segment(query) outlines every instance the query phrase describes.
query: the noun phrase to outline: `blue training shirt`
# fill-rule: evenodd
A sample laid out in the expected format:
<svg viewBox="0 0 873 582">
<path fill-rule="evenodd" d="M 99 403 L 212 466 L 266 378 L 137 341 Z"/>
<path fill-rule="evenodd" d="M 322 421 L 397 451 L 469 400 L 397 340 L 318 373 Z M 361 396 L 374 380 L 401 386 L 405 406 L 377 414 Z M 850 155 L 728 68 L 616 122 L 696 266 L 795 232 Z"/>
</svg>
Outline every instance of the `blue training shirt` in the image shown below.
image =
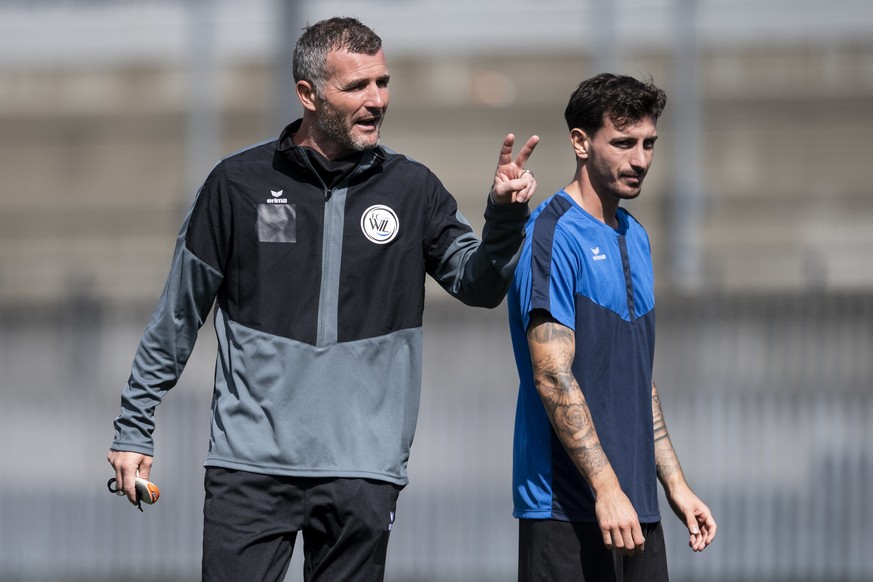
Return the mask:
<svg viewBox="0 0 873 582">
<path fill-rule="evenodd" d="M 614 229 L 590 215 L 562 190 L 541 204 L 528 219 L 525 243 L 508 297 L 510 329 L 520 381 L 513 448 L 513 484 L 514 516 L 518 518 L 596 522 L 593 493 L 554 433 L 535 385 L 526 333 L 532 311 L 540 308 L 575 332 L 576 350 L 572 370 L 586 398 L 600 441 L 625 493 L 631 500 L 641 523 L 659 522 L 653 430 L 651 392 L 655 334 L 653 275 L 649 239 L 643 227 L 624 209 L 617 210 L 619 229 Z"/>
</svg>

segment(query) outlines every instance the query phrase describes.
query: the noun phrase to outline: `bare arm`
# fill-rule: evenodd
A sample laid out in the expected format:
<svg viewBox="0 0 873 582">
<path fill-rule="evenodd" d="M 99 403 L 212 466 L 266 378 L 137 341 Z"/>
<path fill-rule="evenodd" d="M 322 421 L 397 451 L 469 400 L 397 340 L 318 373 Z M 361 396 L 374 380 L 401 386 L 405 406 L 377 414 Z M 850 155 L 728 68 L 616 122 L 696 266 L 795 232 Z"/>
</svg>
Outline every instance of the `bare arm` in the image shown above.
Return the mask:
<svg viewBox="0 0 873 582">
<path fill-rule="evenodd" d="M 709 509 L 693 492 L 688 485 L 669 436 L 660 401 L 660 397 L 654 382 L 652 382 L 652 406 L 656 464 L 658 477 L 664 489 L 670 505 L 677 517 L 685 523 L 689 531 L 689 546 L 695 551 L 703 551 L 713 540 L 716 533 L 717 525 Z"/>
<path fill-rule="evenodd" d="M 667 429 L 657 389 L 653 381 L 652 386 L 652 406 L 656 464 L 658 477 L 667 491 L 672 484 L 685 483 L 685 478 L 674 449 Z"/>
<path fill-rule="evenodd" d="M 591 486 L 596 498 L 595 510 L 606 547 L 631 555 L 643 550 L 644 541 L 637 514 L 621 487 L 600 442 L 584 396 L 572 372 L 572 365 L 575 353 L 575 335 L 572 329 L 562 325 L 541 310 L 532 314 L 527 334 L 534 374 L 534 381 L 554 430 L 576 467 Z"/>
</svg>

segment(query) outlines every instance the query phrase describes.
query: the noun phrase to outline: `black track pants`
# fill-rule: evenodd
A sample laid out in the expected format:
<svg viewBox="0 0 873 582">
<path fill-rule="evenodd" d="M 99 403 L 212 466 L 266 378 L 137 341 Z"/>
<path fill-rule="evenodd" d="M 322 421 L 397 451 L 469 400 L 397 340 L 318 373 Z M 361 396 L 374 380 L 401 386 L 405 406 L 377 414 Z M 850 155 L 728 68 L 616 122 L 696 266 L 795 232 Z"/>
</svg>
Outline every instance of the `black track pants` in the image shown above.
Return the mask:
<svg viewBox="0 0 873 582">
<path fill-rule="evenodd" d="M 387 545 L 400 486 L 375 480 L 335 478 L 326 479 L 282 477 L 209 467 L 206 471 L 205 488 L 203 551 L 203 582 L 282 581 L 287 571 L 298 531 L 303 531 L 304 549 L 304 579 L 311 582 L 343 581 L 378 582 L 383 581 Z"/>
</svg>

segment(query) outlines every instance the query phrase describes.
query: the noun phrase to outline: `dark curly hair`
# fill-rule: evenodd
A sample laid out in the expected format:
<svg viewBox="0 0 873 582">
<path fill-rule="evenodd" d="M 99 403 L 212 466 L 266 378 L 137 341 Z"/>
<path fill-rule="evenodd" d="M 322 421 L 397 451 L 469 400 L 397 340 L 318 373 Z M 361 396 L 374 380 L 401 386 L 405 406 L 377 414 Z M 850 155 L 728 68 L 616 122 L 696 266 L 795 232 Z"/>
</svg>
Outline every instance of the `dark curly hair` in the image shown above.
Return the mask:
<svg viewBox="0 0 873 582">
<path fill-rule="evenodd" d="M 663 111 L 667 98 L 664 91 L 655 86 L 651 78 L 641 81 L 631 77 L 606 73 L 602 73 L 581 82 L 572 94 L 564 114 L 569 129 L 579 128 L 592 138 L 602 126 L 607 118 L 620 130 L 636 123 L 647 117 L 658 119 Z"/>
</svg>

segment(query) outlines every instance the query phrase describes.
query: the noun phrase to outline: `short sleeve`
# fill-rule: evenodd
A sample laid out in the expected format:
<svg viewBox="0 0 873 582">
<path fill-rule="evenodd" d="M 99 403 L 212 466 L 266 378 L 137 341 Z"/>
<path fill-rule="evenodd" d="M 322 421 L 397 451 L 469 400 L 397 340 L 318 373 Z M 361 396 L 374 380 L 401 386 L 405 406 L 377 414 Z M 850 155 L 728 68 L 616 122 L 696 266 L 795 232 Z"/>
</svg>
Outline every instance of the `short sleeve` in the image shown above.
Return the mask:
<svg viewBox="0 0 873 582">
<path fill-rule="evenodd" d="M 531 265 L 531 291 L 530 312 L 537 309 L 542 309 L 550 313 L 553 318 L 566 327 L 575 330 L 576 319 L 575 308 L 576 283 L 578 272 L 578 262 L 570 241 L 558 223 L 546 220 L 537 222 L 533 231 Z"/>
</svg>

